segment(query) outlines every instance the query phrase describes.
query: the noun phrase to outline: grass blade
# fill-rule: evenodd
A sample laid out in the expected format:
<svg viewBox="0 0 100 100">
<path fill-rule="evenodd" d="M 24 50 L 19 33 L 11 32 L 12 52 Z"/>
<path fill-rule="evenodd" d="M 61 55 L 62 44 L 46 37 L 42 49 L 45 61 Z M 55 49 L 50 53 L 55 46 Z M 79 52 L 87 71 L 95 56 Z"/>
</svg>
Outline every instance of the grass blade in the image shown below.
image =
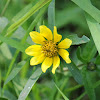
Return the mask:
<svg viewBox="0 0 100 100">
<path fill-rule="evenodd" d="M 6 11 L 7 8 L 10 2 L 10 0 L 7 0 L 7 1 L 4 8 L 1 13 L 1 16 L 3 16 Z"/>
<path fill-rule="evenodd" d="M 63 59 L 61 62 L 61 66 L 62 65 L 66 67 L 67 66 L 69 71 L 73 74 L 72 75 L 76 81 L 80 84 L 82 84 L 82 79 L 81 72 L 80 71 L 74 63 L 72 60 L 71 64 L 67 64 Z"/>
<path fill-rule="evenodd" d="M 69 100 L 59 88 L 56 84 L 57 83 L 54 83 L 56 87 L 65 100 Z"/>
<path fill-rule="evenodd" d="M 100 26 L 98 22 L 93 19 L 90 15 L 86 14 L 85 14 L 87 22 L 88 25 L 93 39 L 97 49 L 100 55 Z"/>
<path fill-rule="evenodd" d="M 25 100 L 32 88 L 35 83 L 38 79 L 42 73 L 42 71 L 40 67 L 38 66 L 37 70 L 31 75 L 26 84 L 24 88 L 21 92 L 19 96 L 18 100 Z"/>
<path fill-rule="evenodd" d="M 8 28 L 8 32 L 7 35 L 8 35 L 17 28 L 19 28 L 17 27 L 21 25 L 30 17 L 37 11 L 41 8 L 46 4 L 52 0 L 41 0 L 31 8 L 25 15 L 16 22 L 13 24 Z"/>
<path fill-rule="evenodd" d="M 32 30 L 37 23 L 39 19 L 42 15 L 43 13 L 44 15 L 44 11 L 45 12 L 48 5 L 46 5 L 46 6 L 42 8 L 37 16 L 33 21 L 25 34 L 24 38 L 22 39 L 21 43 L 24 44 L 26 40 L 29 35 L 29 32 L 32 31 Z M 16 51 L 11 62 L 9 66 L 9 68 L 7 72 L 5 80 L 6 79 L 7 79 L 8 76 L 12 68 L 18 54 L 19 54 L 19 50 L 16 50 Z M 3 84 L 3 88 L 2 93 L 4 92 L 5 86 Z M 8 43 L 8 42 L 7 41 L 7 43 Z"/>
<path fill-rule="evenodd" d="M 72 74 L 75 80 L 80 84 L 82 84 L 82 78 L 81 73 L 77 67 L 72 61 L 71 64 L 66 64 L 66 65 Z"/>
<path fill-rule="evenodd" d="M 45 13 L 48 6 L 48 4 L 44 6 L 39 12 L 36 17 L 31 24 L 26 32 L 24 37 L 22 41 L 22 43 L 25 43 L 26 40 L 29 35 L 29 32 L 32 31 L 32 30 L 38 22 L 41 17 L 41 15 L 42 17 L 44 13 Z"/>
<path fill-rule="evenodd" d="M 51 0 L 53 1 L 49 4 L 48 11 L 48 21 L 49 27 L 53 32 L 53 30 L 55 23 L 55 0 Z"/>
<path fill-rule="evenodd" d="M 25 49 L 30 45 L 27 44 L 23 45 L 19 42 L 10 38 L 2 36 L 3 35 L 0 35 L 0 39 L 1 41 L 6 43 L 11 46 L 23 52 L 25 52 Z"/>
<path fill-rule="evenodd" d="M 15 77 L 24 66 L 28 61 L 27 62 L 23 61 L 22 61 L 15 66 L 17 67 L 14 67 L 14 68 L 11 72 L 7 79 L 6 80 L 4 84 L 5 85 Z"/>
<path fill-rule="evenodd" d="M 36 3 L 40 0 L 31 0 L 33 1 L 29 4 L 19 12 L 12 18 L 12 22 L 16 22 L 17 21 L 22 17 L 24 16 L 22 15 L 25 15 Z"/>
<path fill-rule="evenodd" d="M 90 0 L 72 0 L 72 1 L 85 11 L 91 16 L 98 22 L 100 23 L 100 10 L 99 10 L 95 7 L 92 5 Z"/>
</svg>

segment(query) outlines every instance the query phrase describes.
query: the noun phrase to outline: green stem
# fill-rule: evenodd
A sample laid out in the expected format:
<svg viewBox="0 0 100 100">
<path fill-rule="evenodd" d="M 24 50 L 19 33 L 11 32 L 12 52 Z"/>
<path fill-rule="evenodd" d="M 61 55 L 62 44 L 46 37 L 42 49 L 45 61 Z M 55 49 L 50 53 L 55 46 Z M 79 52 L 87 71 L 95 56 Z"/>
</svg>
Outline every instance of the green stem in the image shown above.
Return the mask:
<svg viewBox="0 0 100 100">
<path fill-rule="evenodd" d="M 76 100 L 81 100 L 86 94 L 86 92 L 85 92 L 81 94 Z"/>
<path fill-rule="evenodd" d="M 7 0 L 7 1 L 4 8 L 1 13 L 1 16 L 3 16 L 10 2 L 10 0 Z"/>
<path fill-rule="evenodd" d="M 66 89 L 65 92 L 70 92 L 75 90 L 83 86 L 84 85 L 77 85 L 71 88 Z"/>
<path fill-rule="evenodd" d="M 67 77 L 64 81 L 63 79 L 63 82 L 60 88 L 59 88 L 62 92 L 63 90 L 66 85 L 68 81 L 68 79 Z M 60 92 L 58 92 L 56 98 L 59 100 L 61 95 Z"/>
</svg>

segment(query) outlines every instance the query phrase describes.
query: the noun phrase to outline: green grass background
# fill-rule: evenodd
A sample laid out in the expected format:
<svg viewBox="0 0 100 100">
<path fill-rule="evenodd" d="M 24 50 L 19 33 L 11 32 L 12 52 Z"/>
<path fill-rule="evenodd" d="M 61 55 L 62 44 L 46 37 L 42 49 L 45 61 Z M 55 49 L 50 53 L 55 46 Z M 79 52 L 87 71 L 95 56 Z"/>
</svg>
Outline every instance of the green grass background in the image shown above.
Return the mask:
<svg viewBox="0 0 100 100">
<path fill-rule="evenodd" d="M 100 55 L 99 57 L 100 51 L 100 1 L 98 0 L 0 0 L 0 100 L 99 100 L 100 98 Z M 43 24 L 50 28 L 53 32 L 53 25 L 57 26 L 58 33 L 62 35 L 63 39 L 68 38 L 73 41 L 71 48 L 67 50 L 70 52 L 70 57 L 73 63 L 67 64 L 61 59 L 60 67 L 56 70 L 56 74 L 54 76 L 51 72 L 51 67 L 46 73 L 42 73 L 40 65 L 36 66 L 30 66 L 29 63 L 30 57 L 25 54 L 25 49 L 30 45 L 34 44 L 29 36 L 29 34 L 32 30 L 39 31 L 39 26 Z"/>
</svg>

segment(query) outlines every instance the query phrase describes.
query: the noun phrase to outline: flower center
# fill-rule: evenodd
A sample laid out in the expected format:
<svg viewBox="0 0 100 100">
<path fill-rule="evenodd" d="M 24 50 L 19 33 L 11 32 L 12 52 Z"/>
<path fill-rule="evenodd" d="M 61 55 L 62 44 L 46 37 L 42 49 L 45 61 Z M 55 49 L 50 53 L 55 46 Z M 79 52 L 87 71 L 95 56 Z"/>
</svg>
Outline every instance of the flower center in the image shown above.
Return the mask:
<svg viewBox="0 0 100 100">
<path fill-rule="evenodd" d="M 44 41 L 44 44 L 42 46 L 42 51 L 45 55 L 47 57 L 51 57 L 49 58 L 56 56 L 58 51 L 56 43 L 55 43 L 52 41 Z"/>
</svg>

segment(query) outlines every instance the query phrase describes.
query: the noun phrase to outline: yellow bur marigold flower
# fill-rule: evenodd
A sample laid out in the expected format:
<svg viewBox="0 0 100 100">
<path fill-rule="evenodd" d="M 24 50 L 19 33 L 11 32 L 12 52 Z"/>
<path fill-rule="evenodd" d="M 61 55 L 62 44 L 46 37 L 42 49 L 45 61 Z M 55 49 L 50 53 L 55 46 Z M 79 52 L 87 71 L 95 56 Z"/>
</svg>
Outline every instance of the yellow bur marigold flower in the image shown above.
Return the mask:
<svg viewBox="0 0 100 100">
<path fill-rule="evenodd" d="M 40 28 L 40 33 L 39 33 L 35 31 L 30 32 L 30 35 L 33 41 L 34 42 L 38 45 L 34 45 L 30 46 L 25 50 L 26 54 L 31 55 L 29 56 L 33 56 L 30 61 L 30 65 L 37 65 L 41 63 L 42 63 L 41 67 L 43 72 L 47 72 L 46 71 L 53 63 L 52 73 L 54 74 L 56 69 L 59 65 L 60 64 L 60 60 L 59 55 L 67 62 L 65 63 L 71 63 L 71 60 L 69 58 L 69 54 L 67 50 L 64 49 L 68 49 L 71 46 L 72 42 L 70 39 L 66 38 L 62 41 L 60 42 L 61 38 L 62 40 L 62 35 L 61 35 L 57 33 L 57 29 L 55 25 L 54 28 L 53 33 L 52 35 L 52 31 L 44 25 L 42 25 L 38 28 Z M 60 43 L 58 43 L 59 41 Z"/>
</svg>

